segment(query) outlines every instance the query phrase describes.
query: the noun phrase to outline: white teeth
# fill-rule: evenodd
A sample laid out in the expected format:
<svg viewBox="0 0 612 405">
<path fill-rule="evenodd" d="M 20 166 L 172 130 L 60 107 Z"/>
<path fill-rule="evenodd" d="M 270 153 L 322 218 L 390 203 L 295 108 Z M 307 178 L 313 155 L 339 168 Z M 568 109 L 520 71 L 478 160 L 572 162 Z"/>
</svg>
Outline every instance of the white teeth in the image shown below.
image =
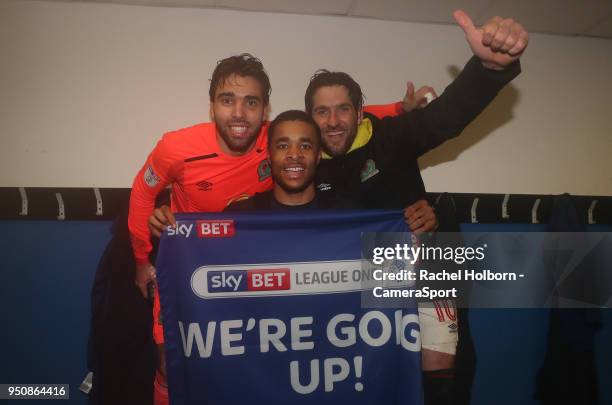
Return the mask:
<svg viewBox="0 0 612 405">
<path fill-rule="evenodd" d="M 304 168 L 300 167 L 289 167 L 284 169 L 285 171 L 296 172 L 300 172 L 304 171 Z"/>
<path fill-rule="evenodd" d="M 230 126 L 230 129 L 236 134 L 240 135 L 246 133 L 247 129 L 247 127 L 245 126 Z"/>
</svg>

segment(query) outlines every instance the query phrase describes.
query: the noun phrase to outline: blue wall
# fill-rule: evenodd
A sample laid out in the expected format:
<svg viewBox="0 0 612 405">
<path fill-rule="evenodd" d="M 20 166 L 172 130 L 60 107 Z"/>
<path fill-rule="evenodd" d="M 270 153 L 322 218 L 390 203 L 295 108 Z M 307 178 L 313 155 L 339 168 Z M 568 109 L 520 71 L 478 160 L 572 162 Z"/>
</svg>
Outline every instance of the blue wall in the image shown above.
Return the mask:
<svg viewBox="0 0 612 405">
<path fill-rule="evenodd" d="M 16 221 L 1 221 L 0 226 L 0 242 L 2 283 L 0 283 L 0 307 L 3 323 L 0 339 L 0 383 L 50 383 L 70 385 L 70 400 L 62 403 L 87 404 L 87 396 L 77 390 L 87 372 L 86 361 L 90 314 L 89 295 L 98 261 L 105 246 L 110 238 L 110 222 L 72 222 L 42 221 L 38 222 Z"/>
<path fill-rule="evenodd" d="M 77 389 L 87 371 L 86 360 L 90 313 L 89 295 L 98 261 L 110 237 L 110 222 L 76 221 L 63 222 L 51 221 L 0 221 L 0 249 L 2 282 L 0 286 L 0 307 L 3 323 L 0 342 L 0 383 L 47 383 L 70 384 L 70 400 L 62 403 L 85 404 L 88 398 Z M 544 358 L 548 324 L 548 310 L 481 310 L 471 310 L 471 321 L 478 359 L 473 404 L 538 404 L 532 398 L 535 387 L 535 376 Z M 605 310 L 605 328 L 597 335 L 597 354 L 602 404 L 612 404 L 612 388 L 607 383 L 612 380 L 612 310 Z M 503 226 L 512 231 L 544 230 L 536 226 Z M 490 225 L 469 225 L 464 230 L 492 230 Z M 609 227 L 595 229 L 611 231 Z M 507 377 L 502 380 L 497 377 L 502 374 Z"/>
</svg>

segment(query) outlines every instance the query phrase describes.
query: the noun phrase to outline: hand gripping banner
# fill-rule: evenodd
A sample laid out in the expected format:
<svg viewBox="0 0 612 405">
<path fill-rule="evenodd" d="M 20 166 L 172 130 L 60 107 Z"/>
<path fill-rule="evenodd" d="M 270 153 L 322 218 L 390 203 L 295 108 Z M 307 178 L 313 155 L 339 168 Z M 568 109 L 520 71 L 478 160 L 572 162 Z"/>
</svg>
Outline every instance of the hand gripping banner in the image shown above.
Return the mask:
<svg viewBox="0 0 612 405">
<path fill-rule="evenodd" d="M 299 213 L 278 212 L 195 214 L 177 215 L 177 228 L 167 230 L 162 237 L 157 264 L 165 338 L 170 401 L 173 405 L 192 404 L 317 404 L 421 404 L 420 338 L 417 312 L 414 306 L 399 308 L 362 308 L 361 301 L 363 271 L 360 262 L 362 255 L 361 232 L 407 232 L 401 211 L 334 211 L 312 212 L 303 211 Z"/>
</svg>

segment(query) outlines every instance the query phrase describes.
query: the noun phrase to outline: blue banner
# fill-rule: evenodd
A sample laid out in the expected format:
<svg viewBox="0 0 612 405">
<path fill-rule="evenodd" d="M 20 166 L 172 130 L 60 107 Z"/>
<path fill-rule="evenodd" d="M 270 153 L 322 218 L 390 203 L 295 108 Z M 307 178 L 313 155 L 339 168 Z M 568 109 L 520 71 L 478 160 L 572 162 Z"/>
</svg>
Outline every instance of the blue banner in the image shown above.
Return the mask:
<svg viewBox="0 0 612 405">
<path fill-rule="evenodd" d="M 177 228 L 168 230 L 162 237 L 157 264 L 165 337 L 170 400 L 173 405 L 190 404 L 218 404 L 229 405 L 250 403 L 281 404 L 293 403 L 322 405 L 343 403 L 360 404 L 421 404 L 420 337 L 416 308 L 362 308 L 362 279 L 370 277 L 360 264 L 362 255 L 361 232 L 407 232 L 401 211 L 325 211 L 293 213 L 278 212 L 195 214 L 177 215 Z"/>
</svg>

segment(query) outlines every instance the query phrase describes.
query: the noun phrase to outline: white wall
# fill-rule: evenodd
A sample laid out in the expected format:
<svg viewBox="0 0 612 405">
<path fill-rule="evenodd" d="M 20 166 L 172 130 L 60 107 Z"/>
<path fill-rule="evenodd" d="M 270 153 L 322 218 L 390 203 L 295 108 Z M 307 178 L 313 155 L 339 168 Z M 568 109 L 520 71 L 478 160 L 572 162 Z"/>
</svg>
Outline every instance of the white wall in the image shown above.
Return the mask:
<svg viewBox="0 0 612 405">
<path fill-rule="evenodd" d="M 0 3 L 0 187 L 127 187 L 162 132 L 208 120 L 208 80 L 218 59 L 247 50 L 262 59 L 272 79 L 272 115 L 289 108 L 303 108 L 303 92 L 312 73 L 322 67 L 348 71 L 360 82 L 370 104 L 397 101 L 403 94 L 406 79 L 429 84 L 441 91 L 471 54 L 458 27 L 335 17 L 321 17 L 200 9 L 127 6 L 122 5 L 7 1 Z M 566 37 L 532 34 L 530 47 L 523 58 L 523 74 L 457 139 L 422 158 L 427 190 L 435 191 L 545 194 L 567 192 L 575 194 L 612 195 L 612 52 L 611 40 Z"/>
</svg>

